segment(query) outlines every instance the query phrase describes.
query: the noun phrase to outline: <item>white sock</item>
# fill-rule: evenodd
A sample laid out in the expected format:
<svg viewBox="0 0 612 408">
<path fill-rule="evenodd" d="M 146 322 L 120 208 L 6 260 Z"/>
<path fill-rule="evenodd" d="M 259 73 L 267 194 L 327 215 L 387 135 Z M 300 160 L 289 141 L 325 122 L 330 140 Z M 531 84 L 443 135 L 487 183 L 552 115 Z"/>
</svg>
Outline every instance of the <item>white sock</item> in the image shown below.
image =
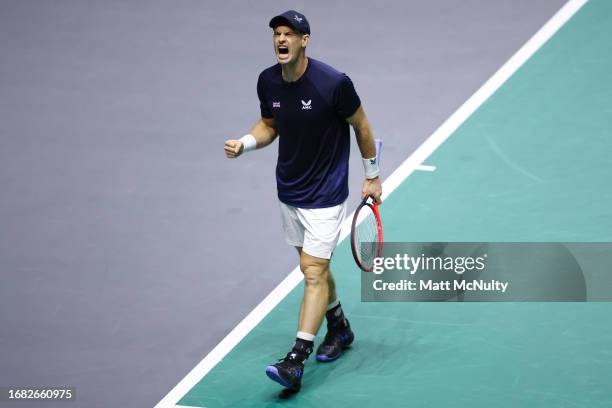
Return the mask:
<svg viewBox="0 0 612 408">
<path fill-rule="evenodd" d="M 313 334 L 308 333 L 306 332 L 298 331 L 296 337 L 300 339 L 313 342 L 316 336 Z"/>
<path fill-rule="evenodd" d="M 336 300 L 328 305 L 326 311 L 328 311 L 332 309 L 338 305 L 340 304 L 339 298 L 336 299 Z"/>
</svg>

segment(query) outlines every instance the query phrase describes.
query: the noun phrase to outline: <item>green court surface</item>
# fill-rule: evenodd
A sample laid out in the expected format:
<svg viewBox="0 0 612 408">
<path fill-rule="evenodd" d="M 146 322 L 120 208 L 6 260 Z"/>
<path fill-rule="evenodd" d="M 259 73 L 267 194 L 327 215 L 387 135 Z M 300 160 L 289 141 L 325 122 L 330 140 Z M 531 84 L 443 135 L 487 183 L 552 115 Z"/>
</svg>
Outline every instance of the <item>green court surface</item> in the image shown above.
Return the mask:
<svg viewBox="0 0 612 408">
<path fill-rule="evenodd" d="M 612 303 L 360 303 L 360 276 L 353 263 L 347 240 L 342 241 L 332 262 L 343 306 L 357 336 L 353 347 L 338 361 L 325 364 L 311 360 L 307 363 L 301 392 L 283 399 L 280 386 L 266 378 L 264 367 L 282 357 L 291 347 L 296 329 L 296 317 L 303 288 L 301 284 L 230 352 L 214 369 L 182 398 L 178 405 L 205 407 L 406 407 L 612 407 Z M 381 208 L 386 241 L 612 241 L 612 135 L 612 1 L 590 1 L 449 138 L 425 162 L 438 168 L 435 172 L 414 172 L 390 195 Z"/>
</svg>

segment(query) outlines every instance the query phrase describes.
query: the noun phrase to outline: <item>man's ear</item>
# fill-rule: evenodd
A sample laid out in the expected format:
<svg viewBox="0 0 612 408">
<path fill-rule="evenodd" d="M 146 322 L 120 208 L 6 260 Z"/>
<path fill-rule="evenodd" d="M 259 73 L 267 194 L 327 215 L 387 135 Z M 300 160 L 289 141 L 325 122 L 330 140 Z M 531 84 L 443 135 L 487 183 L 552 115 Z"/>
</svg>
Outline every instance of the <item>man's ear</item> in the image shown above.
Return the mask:
<svg viewBox="0 0 612 408">
<path fill-rule="evenodd" d="M 310 39 L 310 35 L 306 34 L 305 33 L 302 37 L 302 48 L 305 48 L 308 44 Z"/>
</svg>

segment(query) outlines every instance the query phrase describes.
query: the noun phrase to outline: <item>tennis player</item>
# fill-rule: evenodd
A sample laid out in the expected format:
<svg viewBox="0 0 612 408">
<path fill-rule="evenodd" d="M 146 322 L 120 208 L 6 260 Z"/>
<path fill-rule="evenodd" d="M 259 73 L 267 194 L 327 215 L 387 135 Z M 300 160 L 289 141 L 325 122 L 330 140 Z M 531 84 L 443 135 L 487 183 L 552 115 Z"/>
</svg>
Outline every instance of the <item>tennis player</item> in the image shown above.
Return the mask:
<svg viewBox="0 0 612 408">
<path fill-rule="evenodd" d="M 305 363 L 312 353 L 315 337 L 325 316 L 327 321 L 327 333 L 316 352 L 316 359 L 323 362 L 336 360 L 353 341 L 354 335 L 340 305 L 333 276 L 329 268 L 330 259 L 338 241 L 342 223 L 347 209 L 350 138 L 349 124 L 353 127 L 364 164 L 365 178 L 362 187 L 362 197 L 369 195 L 379 203 L 382 190 L 373 136 L 359 97 L 349 77 L 320 61 L 306 57 L 305 51 L 310 39 L 310 24 L 303 14 L 290 10 L 272 18 L 268 25 L 273 29 L 273 42 L 277 63 L 266 69 L 258 76 L 257 91 L 260 102 L 261 117 L 248 134 L 237 140 L 227 140 L 224 146 L 226 157 L 235 158 L 246 152 L 267 146 L 279 136 L 279 150 L 276 170 L 277 186 L 282 222 L 287 243 L 297 248 L 305 281 L 304 294 L 299 313 L 298 330 L 294 346 L 284 359 L 265 368 L 270 378 L 291 390 L 299 391 Z"/>
</svg>

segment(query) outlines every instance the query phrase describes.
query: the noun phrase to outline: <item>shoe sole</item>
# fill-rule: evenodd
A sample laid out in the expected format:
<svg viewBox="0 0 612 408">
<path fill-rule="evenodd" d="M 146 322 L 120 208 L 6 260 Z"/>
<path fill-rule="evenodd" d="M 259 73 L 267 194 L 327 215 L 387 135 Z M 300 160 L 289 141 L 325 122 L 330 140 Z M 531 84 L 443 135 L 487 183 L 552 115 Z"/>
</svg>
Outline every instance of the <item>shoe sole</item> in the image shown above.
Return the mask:
<svg viewBox="0 0 612 408">
<path fill-rule="evenodd" d="M 318 355 L 316 356 L 316 360 L 320 362 L 329 362 L 333 361 L 337 359 L 341 356 L 342 353 L 341 353 L 334 357 L 330 357 L 325 355 Z"/>
<path fill-rule="evenodd" d="M 352 335 L 348 343 L 344 345 L 343 344 L 340 351 L 337 356 L 332 357 L 325 355 L 316 355 L 316 360 L 320 362 L 329 362 L 334 361 L 340 357 L 343 353 L 343 350 L 350 348 L 350 347 L 354 340 L 354 335 Z"/>
<path fill-rule="evenodd" d="M 282 378 L 278 372 L 277 368 L 273 366 L 268 366 L 266 369 L 266 373 L 269 378 L 283 386 L 291 390 L 296 391 L 300 388 L 296 388 L 288 382 Z"/>
<path fill-rule="evenodd" d="M 334 361 L 340 357 L 343 353 L 343 350 L 350 348 L 350 344 L 353 342 L 350 343 L 344 346 L 343 345 L 339 354 L 338 352 L 338 355 L 331 357 L 332 356 L 322 355 L 316 355 L 316 360 L 320 362 L 329 362 Z"/>
</svg>

